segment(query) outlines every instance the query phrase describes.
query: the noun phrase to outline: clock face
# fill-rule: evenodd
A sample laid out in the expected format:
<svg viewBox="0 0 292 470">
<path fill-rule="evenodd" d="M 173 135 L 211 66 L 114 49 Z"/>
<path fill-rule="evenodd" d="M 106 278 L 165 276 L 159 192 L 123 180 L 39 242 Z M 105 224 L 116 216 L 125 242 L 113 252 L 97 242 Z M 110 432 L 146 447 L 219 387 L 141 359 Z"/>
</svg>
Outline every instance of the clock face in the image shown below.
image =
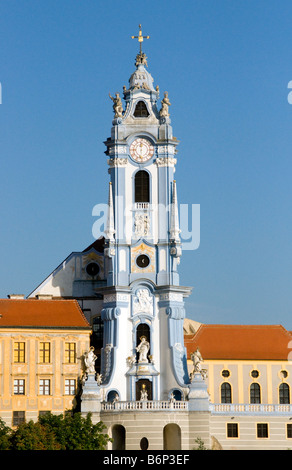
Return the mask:
<svg viewBox="0 0 292 470">
<path fill-rule="evenodd" d="M 142 162 L 142 163 L 147 161 L 152 157 L 154 152 L 154 148 L 148 140 L 143 138 L 138 138 L 133 141 L 130 147 L 130 154 L 133 159 L 137 162 Z"/>
<path fill-rule="evenodd" d="M 145 268 L 149 265 L 150 261 L 149 257 L 143 253 L 136 258 L 136 262 L 139 267 L 141 268 Z"/>
</svg>

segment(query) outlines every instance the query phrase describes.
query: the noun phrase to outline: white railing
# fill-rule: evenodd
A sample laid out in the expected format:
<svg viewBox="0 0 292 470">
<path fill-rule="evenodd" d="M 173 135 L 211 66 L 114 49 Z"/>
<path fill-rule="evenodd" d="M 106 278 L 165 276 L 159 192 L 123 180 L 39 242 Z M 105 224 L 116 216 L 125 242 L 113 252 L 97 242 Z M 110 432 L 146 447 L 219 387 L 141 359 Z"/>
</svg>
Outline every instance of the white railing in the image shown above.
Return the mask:
<svg viewBox="0 0 292 470">
<path fill-rule="evenodd" d="M 243 413 L 250 414 L 254 413 L 259 414 L 273 413 L 292 414 L 292 405 L 288 404 L 210 404 L 210 409 L 211 413 L 219 413 L 223 414 L 238 413 Z"/>
<path fill-rule="evenodd" d="M 135 205 L 135 209 L 147 209 L 147 211 L 150 207 L 150 203 L 148 202 L 136 202 Z"/>
<path fill-rule="evenodd" d="M 138 411 L 188 411 L 188 401 L 117 401 L 112 403 L 108 402 L 101 402 L 101 411 L 107 412 Z M 287 414 L 292 415 L 292 405 L 288 404 L 218 404 L 210 403 L 209 407 L 211 414 Z"/>
<path fill-rule="evenodd" d="M 184 411 L 188 410 L 188 402 L 182 401 L 173 401 L 175 402 L 167 401 L 118 401 L 113 403 L 105 402 L 101 403 L 101 410 L 104 411 L 132 411 L 130 410 L 137 411 L 160 411 L 169 410 L 167 411 L 173 410 L 178 411 L 182 410 Z"/>
</svg>

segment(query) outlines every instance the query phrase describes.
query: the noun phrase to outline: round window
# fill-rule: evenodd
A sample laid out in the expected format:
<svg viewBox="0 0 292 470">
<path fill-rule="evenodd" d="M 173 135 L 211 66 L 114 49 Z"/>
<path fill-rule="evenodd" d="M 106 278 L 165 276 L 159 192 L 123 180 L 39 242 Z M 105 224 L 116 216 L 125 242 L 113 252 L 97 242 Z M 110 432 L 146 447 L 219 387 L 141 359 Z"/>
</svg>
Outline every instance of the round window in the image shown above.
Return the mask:
<svg viewBox="0 0 292 470">
<path fill-rule="evenodd" d="M 227 369 L 223 370 L 221 374 L 222 374 L 222 376 L 226 378 L 230 376 L 230 374 L 229 370 L 225 370 Z"/>
<path fill-rule="evenodd" d="M 257 378 L 259 375 L 259 371 L 257 370 L 252 370 L 251 375 L 253 378 Z"/>
<path fill-rule="evenodd" d="M 86 267 L 86 271 L 88 275 L 92 276 L 96 276 L 99 272 L 100 269 L 98 264 L 93 262 L 90 262 Z"/>
</svg>

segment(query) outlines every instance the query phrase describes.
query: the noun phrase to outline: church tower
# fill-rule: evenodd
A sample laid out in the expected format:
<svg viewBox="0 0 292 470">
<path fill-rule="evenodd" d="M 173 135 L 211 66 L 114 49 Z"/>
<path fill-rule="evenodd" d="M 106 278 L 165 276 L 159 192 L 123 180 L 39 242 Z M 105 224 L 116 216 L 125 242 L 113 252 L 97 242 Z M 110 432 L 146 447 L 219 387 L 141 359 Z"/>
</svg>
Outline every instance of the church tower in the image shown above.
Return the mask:
<svg viewBox="0 0 292 470">
<path fill-rule="evenodd" d="M 181 247 L 175 174 L 178 141 L 173 135 L 169 111 L 170 103 L 167 91 L 159 98 L 159 87 L 154 85 L 152 75 L 148 72 L 147 58 L 142 49 L 143 36 L 140 25 L 139 35 L 135 36 L 140 44 L 140 50 L 136 56 L 135 69 L 129 80 L 129 86 L 123 88 L 124 105 L 119 92 L 112 96 L 114 115 L 110 136 L 105 143 L 108 160 L 109 184 L 108 213 L 105 234 L 105 266 L 107 286 L 102 288 L 103 306 L 101 314 L 104 325 L 104 339 L 101 357 L 102 386 L 106 400 L 136 401 L 146 396 L 148 400 L 168 400 L 171 396 L 181 401 L 187 393 L 189 381 L 183 335 L 183 322 L 185 317 L 184 300 L 190 293 L 190 288 L 180 286 L 178 269 L 181 253 Z"/>
</svg>

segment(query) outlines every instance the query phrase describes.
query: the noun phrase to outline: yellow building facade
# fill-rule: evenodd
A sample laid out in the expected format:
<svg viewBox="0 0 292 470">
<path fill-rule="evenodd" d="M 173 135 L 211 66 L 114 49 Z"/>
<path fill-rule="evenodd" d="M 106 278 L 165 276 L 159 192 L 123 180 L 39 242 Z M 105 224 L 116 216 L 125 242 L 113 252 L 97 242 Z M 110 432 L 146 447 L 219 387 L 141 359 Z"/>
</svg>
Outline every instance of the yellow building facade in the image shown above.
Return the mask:
<svg viewBox="0 0 292 470">
<path fill-rule="evenodd" d="M 77 302 L 73 300 L 11 300 L 0 300 L 0 415 L 9 427 L 15 427 L 23 421 L 36 420 L 40 413 L 48 411 L 57 414 L 61 414 L 78 406 L 77 400 L 83 369 L 82 359 L 85 352 L 89 349 L 91 329 Z"/>
</svg>

